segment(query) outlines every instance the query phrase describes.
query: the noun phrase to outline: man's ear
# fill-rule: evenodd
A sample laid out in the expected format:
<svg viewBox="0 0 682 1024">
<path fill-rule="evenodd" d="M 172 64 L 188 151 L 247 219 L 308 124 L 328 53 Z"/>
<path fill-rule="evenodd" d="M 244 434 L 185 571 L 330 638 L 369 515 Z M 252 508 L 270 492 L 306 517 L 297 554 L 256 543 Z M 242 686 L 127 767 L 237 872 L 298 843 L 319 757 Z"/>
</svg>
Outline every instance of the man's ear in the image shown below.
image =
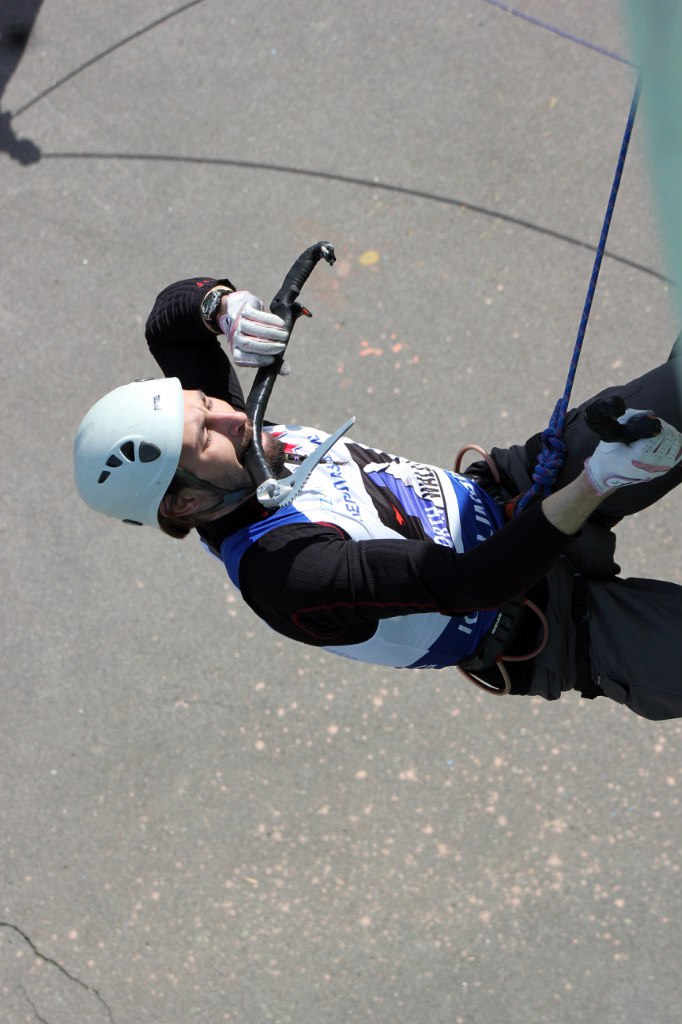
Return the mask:
<svg viewBox="0 0 682 1024">
<path fill-rule="evenodd" d="M 160 507 L 160 512 L 169 518 L 179 518 L 189 516 L 203 509 L 206 503 L 206 493 L 198 490 L 187 488 L 183 488 L 173 496 L 165 496 Z"/>
</svg>

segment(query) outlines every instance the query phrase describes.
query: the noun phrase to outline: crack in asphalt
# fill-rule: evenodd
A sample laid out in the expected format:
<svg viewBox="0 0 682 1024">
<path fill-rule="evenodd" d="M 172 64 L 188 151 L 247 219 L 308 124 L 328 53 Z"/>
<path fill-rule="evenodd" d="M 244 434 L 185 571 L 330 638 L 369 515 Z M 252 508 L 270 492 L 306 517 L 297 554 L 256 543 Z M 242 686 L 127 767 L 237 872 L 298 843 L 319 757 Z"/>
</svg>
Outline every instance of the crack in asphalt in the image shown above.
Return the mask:
<svg viewBox="0 0 682 1024">
<path fill-rule="evenodd" d="M 593 253 L 597 252 L 597 246 L 555 229 L 501 211 L 475 204 L 459 198 L 384 182 L 314 169 L 235 159 L 168 154 L 65 151 L 67 152 L 42 152 L 42 159 L 162 162 L 194 165 L 232 167 L 240 169 L 279 173 L 330 181 L 370 189 L 376 192 L 387 192 L 425 200 L 504 222 Z M 606 250 L 603 259 L 619 263 L 668 284 L 674 283 L 666 275 L 653 268 L 628 258 Z"/>
<path fill-rule="evenodd" d="M 206 1 L 204 0 L 188 0 L 190 1 L 153 21 L 108 47 L 56 81 L 13 112 L 13 117 L 18 117 L 67 82 L 121 48 L 175 17 Z M 602 55 L 630 66 L 635 67 L 634 63 L 622 56 L 549 23 L 533 17 L 499 0 L 484 0 L 488 3 L 511 15 L 514 15 L 537 27 L 547 30 L 571 42 L 598 52 Z"/>
<path fill-rule="evenodd" d="M 63 85 L 90 67 L 129 43 L 173 18 L 206 1 L 204 0 L 191 0 L 179 8 L 169 12 L 102 51 L 52 84 L 15 111 L 12 115 L 14 119 L 19 116 Z"/>
<path fill-rule="evenodd" d="M 314 170 L 254 162 L 179 156 L 180 155 L 64 152 L 42 153 L 34 146 L 32 151 L 12 154 L 23 163 L 33 163 L 42 158 L 163 161 L 229 166 L 308 176 L 393 192 L 446 204 L 512 224 L 593 252 L 597 247 L 564 233 L 530 221 L 461 200 L 424 191 L 337 174 Z M 114 52 L 179 15 L 205 2 L 205 0 L 189 0 L 181 6 L 167 13 L 113 44 L 55 82 L 9 115 L 9 121 L 14 120 L 61 86 Z M 611 51 L 602 48 L 548 23 L 532 17 L 499 0 L 484 1 L 511 15 L 516 15 L 537 26 L 555 33 L 573 42 L 597 51 L 605 56 L 630 64 L 627 59 Z M 666 275 L 635 261 L 610 252 L 605 252 L 605 257 L 651 276 L 667 284 L 672 283 Z M 19 144 L 13 136 L 8 140 L 16 148 Z M 11 151 L 6 140 L 5 150 Z"/>
<path fill-rule="evenodd" d="M 34 1003 L 22 985 L 19 985 L 19 989 L 33 1012 L 37 1020 L 42 1024 L 49 1024 L 51 1023 L 41 1016 L 36 1007 Z"/>
<path fill-rule="evenodd" d="M 16 925 L 10 922 L 0 921 L 0 927 L 12 931 L 23 939 L 37 958 L 45 963 L 54 967 L 69 980 L 93 995 L 104 1008 L 112 1024 L 116 1024 L 115 1018 L 110 1008 L 100 993 L 95 987 L 88 985 L 79 978 L 73 975 L 56 960 L 42 953 L 31 939 L 29 935 Z M 26 993 L 22 988 L 23 993 L 29 1002 L 31 1002 Z M 36 1015 L 41 1019 L 34 1008 Z"/>
</svg>

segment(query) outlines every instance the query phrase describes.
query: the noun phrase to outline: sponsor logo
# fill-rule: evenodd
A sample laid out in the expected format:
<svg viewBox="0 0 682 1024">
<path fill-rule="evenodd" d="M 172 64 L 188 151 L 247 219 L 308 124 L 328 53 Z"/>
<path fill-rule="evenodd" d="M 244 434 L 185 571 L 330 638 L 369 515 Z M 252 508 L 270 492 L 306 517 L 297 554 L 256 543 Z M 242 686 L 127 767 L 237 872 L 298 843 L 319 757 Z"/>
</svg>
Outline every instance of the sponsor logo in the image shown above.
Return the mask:
<svg viewBox="0 0 682 1024">
<path fill-rule="evenodd" d="M 434 542 L 442 546 L 453 547 L 453 541 L 449 531 L 445 517 L 444 510 L 433 505 L 424 505 L 424 511 Z"/>
<path fill-rule="evenodd" d="M 334 487 L 339 493 L 346 509 L 352 515 L 357 518 L 361 518 L 359 504 L 354 498 L 351 490 L 343 475 L 341 467 L 333 462 L 329 470 Z"/>
<path fill-rule="evenodd" d="M 364 467 L 364 472 L 379 477 L 378 482 L 399 497 L 408 512 L 418 517 L 429 537 L 440 546 L 453 547 L 454 542 L 449 528 L 441 482 L 436 469 L 427 465 L 419 464 L 406 460 L 396 459 L 391 461 L 370 463 Z"/>
<path fill-rule="evenodd" d="M 465 477 L 458 477 L 458 482 L 467 493 L 470 498 L 477 530 L 476 539 L 479 542 L 486 540 L 496 532 L 495 527 L 485 506 L 482 499 L 473 483 Z"/>
<path fill-rule="evenodd" d="M 438 479 L 433 469 L 427 466 L 417 464 L 413 464 L 415 477 L 420 486 L 420 496 L 442 505 L 442 493 Z"/>
<path fill-rule="evenodd" d="M 479 616 L 479 612 L 474 612 L 474 613 L 463 617 L 463 621 L 458 624 L 458 631 L 462 632 L 469 635 L 473 632 L 473 627 L 477 624 Z"/>
</svg>

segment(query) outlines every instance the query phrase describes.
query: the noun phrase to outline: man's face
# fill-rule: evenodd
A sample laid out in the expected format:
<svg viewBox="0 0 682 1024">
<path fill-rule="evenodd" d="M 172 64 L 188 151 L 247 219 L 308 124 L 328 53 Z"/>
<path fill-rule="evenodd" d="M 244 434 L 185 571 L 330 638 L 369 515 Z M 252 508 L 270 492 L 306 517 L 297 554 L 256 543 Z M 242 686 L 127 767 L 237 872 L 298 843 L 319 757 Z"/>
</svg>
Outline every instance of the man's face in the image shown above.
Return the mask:
<svg viewBox="0 0 682 1024">
<path fill-rule="evenodd" d="M 250 494 L 256 486 L 244 464 L 244 455 L 251 443 L 253 432 L 252 425 L 244 412 L 238 411 L 225 401 L 208 397 L 202 391 L 183 391 L 184 413 L 183 439 L 179 466 L 199 479 L 231 491 L 238 491 L 248 487 Z M 215 492 L 192 485 L 183 487 L 171 498 L 167 496 L 162 500 L 161 511 L 172 518 L 204 516 L 206 521 L 224 515 L 225 507 L 215 507 Z M 281 441 L 263 433 L 262 437 L 264 452 L 275 476 L 279 476 L 284 467 L 284 448 Z M 246 499 L 237 499 L 237 504 Z"/>
<path fill-rule="evenodd" d="M 180 467 L 192 473 L 199 478 L 226 488 L 236 489 L 249 485 L 250 479 L 243 465 L 243 456 L 251 441 L 252 428 L 244 412 L 237 411 L 225 401 L 208 397 L 202 391 L 183 391 L 184 409 L 184 425 Z"/>
</svg>

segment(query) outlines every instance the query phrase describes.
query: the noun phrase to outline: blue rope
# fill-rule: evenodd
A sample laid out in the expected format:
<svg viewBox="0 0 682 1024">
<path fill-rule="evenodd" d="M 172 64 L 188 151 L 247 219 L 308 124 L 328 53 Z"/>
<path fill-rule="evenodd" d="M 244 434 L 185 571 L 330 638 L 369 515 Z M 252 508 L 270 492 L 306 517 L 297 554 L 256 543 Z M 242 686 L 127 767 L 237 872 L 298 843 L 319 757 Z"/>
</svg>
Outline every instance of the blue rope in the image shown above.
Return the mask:
<svg viewBox="0 0 682 1024">
<path fill-rule="evenodd" d="M 563 435 L 566 415 L 598 278 L 608 234 L 639 101 L 640 85 L 638 80 L 635 90 L 624 135 L 590 280 L 563 396 L 557 403 L 547 428 L 542 434 L 543 448 L 539 456 L 532 476 L 533 485 L 516 503 L 514 514 L 518 514 L 537 498 L 549 495 L 565 460 L 566 450 Z"/>
<path fill-rule="evenodd" d="M 621 55 L 588 41 L 560 28 L 513 7 L 502 0 L 484 0 L 489 4 L 511 15 L 518 17 L 535 26 L 542 28 L 570 41 L 592 50 L 602 55 L 630 66 L 635 67 L 634 63 Z"/>
</svg>

